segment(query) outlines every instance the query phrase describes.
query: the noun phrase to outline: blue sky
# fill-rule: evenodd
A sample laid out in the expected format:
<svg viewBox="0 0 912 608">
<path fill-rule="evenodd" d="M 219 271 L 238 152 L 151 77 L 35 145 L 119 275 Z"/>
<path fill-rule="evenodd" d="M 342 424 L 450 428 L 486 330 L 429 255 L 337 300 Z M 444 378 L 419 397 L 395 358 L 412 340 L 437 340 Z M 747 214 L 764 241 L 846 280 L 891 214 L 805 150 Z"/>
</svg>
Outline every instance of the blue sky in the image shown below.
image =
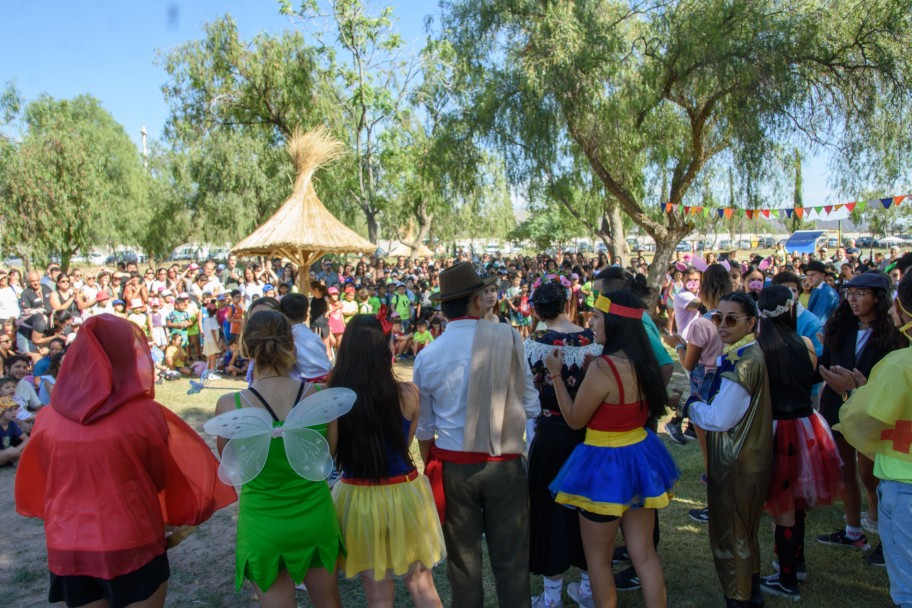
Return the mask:
<svg viewBox="0 0 912 608">
<path fill-rule="evenodd" d="M 280 15 L 276 0 L 172 0 L 63 2 L 56 0 L 37 2 L 15 0 L 5 3 L 0 39 L 0 83 L 14 80 L 27 101 L 44 92 L 58 98 L 67 98 L 87 92 L 98 98 L 138 144 L 140 129 L 145 124 L 150 137 L 159 137 L 167 116 L 167 109 L 160 88 L 166 80 L 165 70 L 156 63 L 157 53 L 201 37 L 202 25 L 229 12 L 237 21 L 241 36 L 247 40 L 261 31 L 276 32 L 295 26 L 288 18 Z M 394 5 L 400 31 L 408 43 L 416 41 L 424 34 L 424 16 L 436 12 L 436 2 L 429 0 L 395 0 Z"/>
<path fill-rule="evenodd" d="M 95 96 L 139 145 L 141 127 L 145 126 L 151 138 L 159 138 L 167 116 L 167 109 L 160 88 L 167 78 L 163 68 L 156 64 L 156 54 L 201 37 L 201 26 L 228 12 L 236 19 L 242 37 L 248 39 L 261 31 L 276 32 L 295 26 L 280 14 L 276 0 L 171 0 L 63 2 L 59 0 L 40 2 L 13 0 L 5 3 L 0 39 L 0 84 L 13 80 L 27 101 L 44 92 L 58 98 L 69 98 L 85 92 Z M 384 4 L 392 4 L 399 28 L 406 41 L 418 45 L 424 33 L 424 18 L 438 13 L 436 0 L 385 0 Z M 804 167 L 806 205 L 846 202 L 831 199 L 826 182 L 826 162 L 820 158 L 809 158 Z"/>
</svg>

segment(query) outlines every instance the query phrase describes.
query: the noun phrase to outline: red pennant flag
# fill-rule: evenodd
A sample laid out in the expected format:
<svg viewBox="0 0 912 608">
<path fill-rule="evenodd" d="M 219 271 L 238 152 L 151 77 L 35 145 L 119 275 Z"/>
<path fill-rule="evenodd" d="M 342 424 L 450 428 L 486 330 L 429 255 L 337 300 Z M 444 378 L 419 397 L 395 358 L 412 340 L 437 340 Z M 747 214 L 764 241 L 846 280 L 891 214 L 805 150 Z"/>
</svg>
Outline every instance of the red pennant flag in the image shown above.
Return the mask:
<svg viewBox="0 0 912 608">
<path fill-rule="evenodd" d="M 799 219 L 803 217 L 804 213 L 804 208 L 800 207 L 795 207 L 794 212 L 798 217 Z"/>
<path fill-rule="evenodd" d="M 833 205 L 828 205 L 823 207 L 824 211 L 828 214 L 833 210 Z"/>
<path fill-rule="evenodd" d="M 684 215 L 686 215 L 690 214 L 690 207 L 684 205 L 683 210 Z"/>
<path fill-rule="evenodd" d="M 764 209 L 759 212 L 766 218 L 769 218 L 770 216 L 770 210 L 768 209 Z"/>
<path fill-rule="evenodd" d="M 691 207 L 690 211 L 691 215 L 696 215 L 701 214 L 703 210 L 703 206 L 694 206 L 696 207 Z"/>
<path fill-rule="evenodd" d="M 845 206 L 848 210 L 850 212 L 854 211 L 855 208 L 857 203 L 853 202 L 851 203 L 847 203 Z"/>
<path fill-rule="evenodd" d="M 753 219 L 754 215 L 754 210 L 745 210 L 745 213 L 748 218 L 749 219 Z"/>
<path fill-rule="evenodd" d="M 901 196 L 896 196 L 893 198 L 893 202 L 895 206 L 898 206 L 906 197 L 906 195 L 899 195 Z"/>
</svg>

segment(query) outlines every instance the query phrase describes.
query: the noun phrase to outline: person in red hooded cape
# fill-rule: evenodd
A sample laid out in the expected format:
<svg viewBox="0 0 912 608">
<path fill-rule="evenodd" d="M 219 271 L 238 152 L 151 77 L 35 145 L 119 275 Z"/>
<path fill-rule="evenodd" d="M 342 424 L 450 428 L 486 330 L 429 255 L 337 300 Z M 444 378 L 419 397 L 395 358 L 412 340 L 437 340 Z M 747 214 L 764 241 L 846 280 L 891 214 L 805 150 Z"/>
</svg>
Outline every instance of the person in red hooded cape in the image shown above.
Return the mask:
<svg viewBox="0 0 912 608">
<path fill-rule="evenodd" d="M 112 315 L 99 315 L 86 320 L 69 350 L 60 371 L 50 405 L 39 412 L 34 431 L 20 461 L 15 484 L 16 511 L 21 515 L 44 519 L 51 582 L 48 602 L 66 601 L 67 606 L 163 606 L 170 571 L 166 551 L 165 526 L 198 525 L 237 498 L 234 490 L 218 481 L 218 461 L 202 438 L 175 414 L 154 400 L 154 368 L 146 339 L 137 325 Z"/>
</svg>

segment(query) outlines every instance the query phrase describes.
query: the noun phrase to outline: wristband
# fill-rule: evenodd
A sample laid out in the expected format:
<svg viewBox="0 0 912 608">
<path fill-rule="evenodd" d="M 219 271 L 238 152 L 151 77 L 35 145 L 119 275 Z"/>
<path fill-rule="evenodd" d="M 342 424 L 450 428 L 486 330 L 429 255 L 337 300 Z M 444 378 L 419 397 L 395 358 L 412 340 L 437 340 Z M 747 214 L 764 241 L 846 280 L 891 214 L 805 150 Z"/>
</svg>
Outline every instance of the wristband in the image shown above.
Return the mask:
<svg viewBox="0 0 912 608">
<path fill-rule="evenodd" d="M 559 373 L 555 374 L 549 374 L 548 378 L 552 383 L 557 379 L 563 380 L 562 379 L 562 375 Z"/>
<path fill-rule="evenodd" d="M 686 345 L 684 344 L 679 343 L 675 346 L 675 350 L 677 351 L 682 350 L 686 350 Z"/>
</svg>

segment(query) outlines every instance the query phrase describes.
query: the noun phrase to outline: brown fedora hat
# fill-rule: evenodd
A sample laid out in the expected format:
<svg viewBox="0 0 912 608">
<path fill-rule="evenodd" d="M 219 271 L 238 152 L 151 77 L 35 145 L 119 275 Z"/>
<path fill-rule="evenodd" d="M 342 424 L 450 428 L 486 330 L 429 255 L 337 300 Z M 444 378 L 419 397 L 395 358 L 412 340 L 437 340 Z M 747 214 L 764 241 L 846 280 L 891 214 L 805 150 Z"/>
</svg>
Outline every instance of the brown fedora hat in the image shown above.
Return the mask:
<svg viewBox="0 0 912 608">
<path fill-rule="evenodd" d="M 471 263 L 467 262 L 461 262 L 439 273 L 440 291 L 430 296 L 431 301 L 446 301 L 465 297 L 492 284 L 496 281 L 496 276 L 483 279 L 479 276 Z"/>
</svg>

